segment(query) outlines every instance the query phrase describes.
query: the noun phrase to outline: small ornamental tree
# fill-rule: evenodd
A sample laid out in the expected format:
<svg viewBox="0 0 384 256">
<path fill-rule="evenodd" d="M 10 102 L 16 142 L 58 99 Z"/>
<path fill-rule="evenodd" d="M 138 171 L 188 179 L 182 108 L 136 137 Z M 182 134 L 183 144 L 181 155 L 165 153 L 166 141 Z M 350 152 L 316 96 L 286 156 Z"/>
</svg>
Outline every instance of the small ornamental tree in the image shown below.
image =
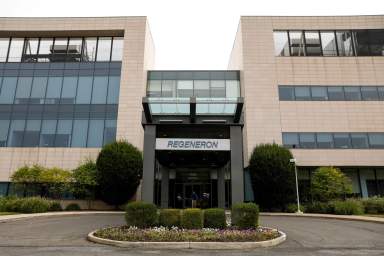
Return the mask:
<svg viewBox="0 0 384 256">
<path fill-rule="evenodd" d="M 30 167 L 24 166 L 20 168 L 13 173 L 11 177 L 11 181 L 16 184 L 16 189 L 20 189 L 22 192 L 24 197 L 27 195 L 28 189 L 31 185 L 35 185 L 41 182 L 41 174 L 44 170 L 43 166 L 38 165 L 34 165 Z"/>
<path fill-rule="evenodd" d="M 72 189 L 73 194 L 78 198 L 93 199 L 96 186 L 98 185 L 97 178 L 97 167 L 95 162 L 89 159 L 72 171 L 73 184 Z"/>
<path fill-rule="evenodd" d="M 56 167 L 52 167 L 54 168 L 44 168 L 40 176 L 40 182 L 43 188 L 54 198 L 60 198 L 62 197 L 64 192 L 68 190 L 71 182 L 72 182 L 72 176 L 70 171 Z"/>
<path fill-rule="evenodd" d="M 142 177 L 142 167 L 143 163 L 141 152 L 131 144 L 124 141 L 118 141 L 104 146 L 98 156 L 96 163 L 98 174 L 98 181 L 102 199 L 109 204 L 117 206 L 124 203 L 134 195 Z"/>
<path fill-rule="evenodd" d="M 347 194 L 352 193 L 352 187 L 350 179 L 343 174 L 338 168 L 330 167 L 318 167 L 314 172 L 312 176 L 311 185 L 312 195 L 315 200 L 323 201 L 324 202 L 343 197 Z"/>
<path fill-rule="evenodd" d="M 295 201 L 295 180 L 294 167 L 290 161 L 293 157 L 289 150 L 276 144 L 262 144 L 255 147 L 252 153 L 249 164 L 249 169 L 253 182 L 253 187 L 255 194 L 256 203 L 264 210 L 280 210 L 287 204 Z"/>
</svg>

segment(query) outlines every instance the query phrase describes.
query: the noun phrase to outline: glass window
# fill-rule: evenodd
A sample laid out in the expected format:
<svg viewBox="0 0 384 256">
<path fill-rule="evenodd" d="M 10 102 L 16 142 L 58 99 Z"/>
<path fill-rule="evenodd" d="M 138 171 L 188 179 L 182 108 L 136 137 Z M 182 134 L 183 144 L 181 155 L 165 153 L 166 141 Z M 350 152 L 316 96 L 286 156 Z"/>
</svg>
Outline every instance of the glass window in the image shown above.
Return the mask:
<svg viewBox="0 0 384 256">
<path fill-rule="evenodd" d="M 13 147 L 21 147 L 22 145 L 23 136 L 25 123 L 25 120 L 12 120 L 10 128 L 8 142 L 8 146 Z"/>
<path fill-rule="evenodd" d="M 309 87 L 299 86 L 297 87 L 295 87 L 295 96 L 296 100 L 310 100 L 311 96 L 310 98 L 310 91 Z"/>
<path fill-rule="evenodd" d="M 300 148 L 316 148 L 315 134 L 313 133 L 300 133 L 299 136 L 300 144 Z"/>
<path fill-rule="evenodd" d="M 370 45 L 370 55 L 375 56 L 384 56 L 384 30 L 382 29 L 374 29 L 376 30 L 371 30 L 369 31 Z"/>
<path fill-rule="evenodd" d="M 20 62 L 21 60 L 23 50 L 24 42 L 24 38 L 12 38 L 11 41 L 8 58 L 8 62 Z"/>
<path fill-rule="evenodd" d="M 37 38 L 27 38 L 25 39 L 24 52 L 22 58 L 22 62 L 37 62 L 38 47 L 39 43 L 39 39 Z"/>
<path fill-rule="evenodd" d="M 210 96 L 209 80 L 195 80 L 194 83 L 194 96 L 200 98 L 209 98 Z"/>
<path fill-rule="evenodd" d="M 40 145 L 40 146 L 45 147 L 52 147 L 54 146 L 55 136 L 56 130 L 57 120 L 43 120 L 41 128 Z"/>
<path fill-rule="evenodd" d="M 384 100 L 384 87 L 378 87 L 378 92 L 379 98 L 380 100 Z"/>
<path fill-rule="evenodd" d="M 312 100 L 328 100 L 327 89 L 326 87 L 321 87 L 315 86 L 317 87 L 311 87 L 311 90 Z"/>
<path fill-rule="evenodd" d="M 96 52 L 97 38 L 95 37 L 87 37 L 86 39 L 85 37 L 83 48 L 83 61 L 90 62 L 91 62 L 96 60 Z"/>
<path fill-rule="evenodd" d="M 193 96 L 193 81 L 191 80 L 178 80 L 177 83 L 177 96 L 180 98 L 184 98 L 188 97 L 188 98 Z"/>
<path fill-rule="evenodd" d="M 6 62 L 7 58 L 9 43 L 9 38 L 0 38 L 0 62 Z"/>
<path fill-rule="evenodd" d="M 372 133 L 368 135 L 369 137 L 369 143 L 371 148 L 384 148 L 384 134 L 382 133 Z"/>
<path fill-rule="evenodd" d="M 77 83 L 78 77 L 74 77 L 70 76 L 68 77 L 64 77 L 63 84 L 63 86 L 61 96 L 61 103 L 68 104 L 72 104 L 75 102 L 76 92 Z"/>
<path fill-rule="evenodd" d="M 357 31 L 353 31 L 354 41 L 356 52 L 357 55 L 360 56 L 368 56 L 370 55 L 369 46 L 369 37 L 368 30 L 355 30 Z"/>
<path fill-rule="evenodd" d="M 88 120 L 74 120 L 72 136 L 72 140 L 71 147 L 86 147 L 87 138 L 88 126 Z"/>
<path fill-rule="evenodd" d="M 323 31 L 319 34 L 321 35 L 321 39 L 323 56 L 337 56 L 337 52 L 335 36 L 335 32 L 331 31 Z"/>
<path fill-rule="evenodd" d="M 318 133 L 316 137 L 317 137 L 317 147 L 319 148 L 323 148 L 327 149 L 328 148 L 333 148 L 333 138 L 331 133 Z"/>
<path fill-rule="evenodd" d="M 148 83 L 148 87 L 147 96 L 150 97 L 161 97 L 161 80 L 149 80 Z"/>
<path fill-rule="evenodd" d="M 59 120 L 57 126 L 57 132 L 55 138 L 55 147 L 68 147 L 70 146 L 71 138 L 72 124 L 72 120 Z"/>
<path fill-rule="evenodd" d="M 348 133 L 335 133 L 334 136 L 334 144 L 335 148 L 351 148 L 350 138 Z"/>
<path fill-rule="evenodd" d="M 107 104 L 118 104 L 119 100 L 119 96 L 120 80 L 120 76 L 109 76 L 108 89 Z"/>
<path fill-rule="evenodd" d="M 58 62 L 64 62 L 66 59 L 68 43 L 68 38 L 55 38 L 54 46 L 53 51 L 54 56 L 53 57 L 51 60 L 51 61 Z"/>
<path fill-rule="evenodd" d="M 368 139 L 367 134 L 363 133 L 352 133 L 351 135 L 352 147 L 355 148 L 368 148 Z"/>
<path fill-rule="evenodd" d="M 111 60 L 114 61 L 122 61 L 123 55 L 123 42 L 124 42 L 122 37 L 115 37 L 113 38 L 112 51 L 112 55 Z"/>
<path fill-rule="evenodd" d="M 87 146 L 90 147 L 101 147 L 103 142 L 104 124 L 104 120 L 90 120 L 89 124 L 90 125 L 88 126 L 93 128 L 89 129 L 88 134 Z"/>
<path fill-rule="evenodd" d="M 168 97 L 175 98 L 176 96 L 176 81 L 174 80 L 162 80 L 162 91 L 161 93 L 162 97 Z"/>
<path fill-rule="evenodd" d="M 321 47 L 320 43 L 319 32 L 317 31 L 305 31 L 305 37 L 306 51 L 306 55 L 309 56 L 321 56 Z"/>
<path fill-rule="evenodd" d="M 41 120 L 28 120 L 26 124 L 26 129 L 25 129 L 23 145 L 25 147 L 36 147 L 39 145 L 39 141 L 40 131 Z"/>
<path fill-rule="evenodd" d="M 211 80 L 211 97 L 216 98 L 224 98 L 226 97 L 225 86 L 225 80 Z"/>
<path fill-rule="evenodd" d="M 111 51 L 111 37 L 100 37 L 98 38 L 97 57 L 97 61 L 110 61 Z"/>
<path fill-rule="evenodd" d="M 29 99 L 31 90 L 32 82 L 32 77 L 19 77 L 16 91 L 15 104 L 27 104 Z"/>
<path fill-rule="evenodd" d="M 60 99 L 62 84 L 62 77 L 49 77 L 48 81 L 46 97 L 46 104 L 58 104 Z"/>
<path fill-rule="evenodd" d="M 82 45 L 82 38 L 70 38 L 69 40 L 67 52 L 66 61 L 73 62 L 79 62 L 81 61 Z"/>
<path fill-rule="evenodd" d="M 106 76 L 95 76 L 94 79 L 93 85 L 92 98 L 91 103 L 94 104 L 104 104 L 106 103 L 106 99 L 108 86 L 108 77 Z"/>
<path fill-rule="evenodd" d="M 40 41 L 39 52 L 38 62 L 47 62 L 51 61 L 53 44 L 53 38 L 42 38 Z"/>
<path fill-rule="evenodd" d="M 274 34 L 275 55 L 276 56 L 290 56 L 289 51 L 288 36 L 287 31 L 275 31 Z"/>
<path fill-rule="evenodd" d="M 47 84 L 48 77 L 34 77 L 33 80 L 31 95 L 30 99 L 30 103 L 35 104 L 44 104 L 44 101 Z"/>
<path fill-rule="evenodd" d="M 240 97 L 240 88 L 239 81 L 235 80 L 226 80 L 226 98 L 235 98 Z"/>
<path fill-rule="evenodd" d="M 349 31 L 336 31 L 336 36 L 338 48 L 339 56 L 353 56 L 354 54 L 352 40 L 351 32 Z"/>
<path fill-rule="evenodd" d="M 295 100 L 295 98 L 294 87 L 280 86 L 279 87 L 279 96 L 280 100 L 289 100 L 287 101 Z"/>
<path fill-rule="evenodd" d="M 328 90 L 328 94 L 329 100 L 333 100 L 337 101 L 340 100 L 344 100 L 344 96 L 343 87 L 339 86 L 332 86 L 327 88 Z"/>
<path fill-rule="evenodd" d="M 113 142 L 116 140 L 116 131 L 117 121 L 115 120 L 105 120 L 104 138 L 104 141 L 103 145 Z"/>
<path fill-rule="evenodd" d="M 7 143 L 8 130 L 9 128 L 10 120 L 0 120 L 0 147 L 5 147 Z"/>
<path fill-rule="evenodd" d="M 78 86 L 76 100 L 76 104 L 90 104 L 91 100 L 92 90 L 93 77 L 91 76 L 81 76 L 79 77 Z"/>
<path fill-rule="evenodd" d="M 364 100 L 378 100 L 378 92 L 376 87 L 372 86 L 363 86 L 362 88 L 361 86 L 361 91 L 363 101 Z"/>
<path fill-rule="evenodd" d="M 283 133 L 283 145 L 289 148 L 298 148 L 299 146 L 299 141 L 298 134 L 296 133 Z"/>
<path fill-rule="evenodd" d="M 289 31 L 290 42 L 291 52 L 291 56 L 305 56 L 305 52 L 304 35 L 302 31 Z"/>
<path fill-rule="evenodd" d="M 346 86 L 345 88 L 344 86 L 345 98 L 346 100 L 353 101 L 360 101 L 361 99 L 360 87 L 358 86 Z"/>
<path fill-rule="evenodd" d="M 0 104 L 11 104 L 14 102 L 15 90 L 16 92 L 17 77 L 4 77 L 3 79 L 2 86 L 0 92 Z"/>
</svg>

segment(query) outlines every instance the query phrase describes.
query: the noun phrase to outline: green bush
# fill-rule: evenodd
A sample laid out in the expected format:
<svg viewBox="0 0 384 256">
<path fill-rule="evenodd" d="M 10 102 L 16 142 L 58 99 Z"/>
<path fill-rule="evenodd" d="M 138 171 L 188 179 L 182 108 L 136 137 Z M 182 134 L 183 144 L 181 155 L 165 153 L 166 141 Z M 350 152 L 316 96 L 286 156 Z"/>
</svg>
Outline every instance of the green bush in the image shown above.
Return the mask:
<svg viewBox="0 0 384 256">
<path fill-rule="evenodd" d="M 334 213 L 340 215 L 360 215 L 364 213 L 364 207 L 361 201 L 360 200 L 348 199 L 349 200 L 341 201 L 333 201 L 332 204 L 334 208 Z"/>
<path fill-rule="evenodd" d="M 49 208 L 50 205 L 48 200 L 42 198 L 36 197 L 32 197 L 28 198 L 25 198 L 21 199 L 20 209 L 18 209 L 18 212 L 27 213 L 38 213 L 47 212 Z"/>
<path fill-rule="evenodd" d="M 80 206 L 76 203 L 72 203 L 68 204 L 65 208 L 66 211 L 77 211 L 81 210 Z"/>
<path fill-rule="evenodd" d="M 365 213 L 370 214 L 377 214 L 384 213 L 384 198 L 382 197 L 373 197 L 366 199 L 362 200 L 363 205 L 364 207 Z"/>
<path fill-rule="evenodd" d="M 169 227 L 180 227 L 180 210 L 178 209 L 161 209 L 160 211 L 159 220 L 159 224 L 160 226 Z"/>
<path fill-rule="evenodd" d="M 188 208 L 190 209 L 186 209 L 182 210 L 181 215 L 181 227 L 187 229 L 199 229 L 203 228 L 203 213 L 201 209 L 195 208 Z"/>
<path fill-rule="evenodd" d="M 204 210 L 204 227 L 209 228 L 217 228 L 222 229 L 226 227 L 226 219 L 225 210 L 220 208 L 210 208 L 212 209 L 208 209 Z"/>
<path fill-rule="evenodd" d="M 293 203 L 286 205 L 285 210 L 285 212 L 292 213 L 296 213 L 297 211 L 297 203 Z M 304 205 L 300 204 L 300 208 L 301 212 L 306 212 L 305 207 Z"/>
<path fill-rule="evenodd" d="M 49 207 L 48 211 L 61 211 L 63 210 L 62 207 L 60 203 L 56 201 L 50 201 L 49 203 Z"/>
<path fill-rule="evenodd" d="M 332 204 L 324 202 L 320 202 L 316 201 L 315 202 L 308 204 L 305 207 L 305 209 L 307 213 L 317 213 L 326 214 L 330 214 L 334 213 L 334 208 Z"/>
<path fill-rule="evenodd" d="M 232 206 L 232 211 L 231 215 L 232 221 L 232 225 L 242 229 L 255 228 L 258 226 L 259 209 L 258 205 L 257 205 L 253 203 L 237 203 Z"/>
<path fill-rule="evenodd" d="M 157 224 L 158 217 L 157 210 L 156 206 L 154 204 L 150 203 L 142 202 L 138 201 L 136 202 L 128 203 L 126 209 L 125 219 L 128 226 L 135 226 L 139 228 L 146 228 L 154 226 Z"/>
</svg>

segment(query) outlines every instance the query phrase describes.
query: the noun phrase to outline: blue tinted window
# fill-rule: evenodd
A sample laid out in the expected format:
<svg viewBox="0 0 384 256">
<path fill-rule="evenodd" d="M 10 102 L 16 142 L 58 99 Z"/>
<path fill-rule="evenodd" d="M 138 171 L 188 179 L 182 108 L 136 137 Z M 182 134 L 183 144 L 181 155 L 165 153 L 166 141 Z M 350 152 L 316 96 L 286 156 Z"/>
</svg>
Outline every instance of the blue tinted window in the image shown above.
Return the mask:
<svg viewBox="0 0 384 256">
<path fill-rule="evenodd" d="M 369 143 L 371 148 L 384 148 L 384 134 L 376 133 L 372 133 L 374 134 L 369 134 Z"/>
<path fill-rule="evenodd" d="M 88 120 L 74 120 L 72 136 L 72 140 L 71 147 L 86 147 L 87 138 L 88 124 Z"/>
<path fill-rule="evenodd" d="M 15 103 L 18 104 L 27 104 L 29 99 L 31 90 L 32 82 L 32 77 L 19 77 L 16 92 Z"/>
<path fill-rule="evenodd" d="M 120 77 L 118 76 L 110 76 L 109 78 L 108 91 L 107 104 L 117 104 L 119 100 L 119 93 L 120 81 Z"/>
<path fill-rule="evenodd" d="M 279 92 L 280 100 L 295 100 L 295 98 L 294 87 L 279 86 Z"/>
<path fill-rule="evenodd" d="M 300 144 L 300 148 L 315 148 L 316 146 L 315 134 L 313 133 L 301 133 L 299 136 Z"/>
<path fill-rule="evenodd" d="M 93 88 L 91 104 L 105 104 L 106 102 L 107 91 L 108 83 L 108 77 L 104 76 L 95 76 L 94 79 Z"/>
<path fill-rule="evenodd" d="M 105 121 L 104 138 L 104 144 L 107 144 L 112 142 L 116 140 L 116 129 L 117 121 L 115 120 L 107 120 Z"/>
<path fill-rule="evenodd" d="M 92 88 L 93 77 L 91 76 L 80 76 L 79 79 L 77 93 L 76 100 L 76 104 L 88 104 L 91 102 Z"/>
<path fill-rule="evenodd" d="M 54 145 L 55 134 L 56 130 L 57 120 L 43 120 L 41 130 L 40 142 L 40 146 L 45 147 L 53 147 Z"/>
<path fill-rule="evenodd" d="M 61 96 L 61 103 L 68 104 L 73 104 L 75 101 L 76 94 L 77 80 L 79 78 L 75 77 L 64 77 L 63 84 L 63 86 Z"/>
<path fill-rule="evenodd" d="M 348 133 L 335 133 L 334 136 L 334 144 L 335 148 L 351 148 L 351 145 L 350 138 Z"/>
<path fill-rule="evenodd" d="M 295 94 L 296 100 L 310 100 L 310 91 L 309 87 L 299 86 L 301 87 L 295 87 Z"/>
<path fill-rule="evenodd" d="M 331 133 L 318 133 L 316 137 L 317 137 L 317 147 L 320 148 L 333 148 L 333 137 Z"/>
<path fill-rule="evenodd" d="M 0 120 L 0 147 L 5 147 L 7 143 L 7 139 L 9 126 L 10 122 L 9 120 Z"/>
<path fill-rule="evenodd" d="M 46 104 L 55 104 L 59 103 L 61 91 L 62 83 L 62 77 L 49 77 L 48 82 L 47 90 L 46 95 Z"/>
<path fill-rule="evenodd" d="M 89 127 L 91 127 L 88 132 L 88 137 L 87 146 L 90 147 L 101 147 L 103 142 L 104 122 L 104 120 L 90 120 L 89 125 Z"/>
<path fill-rule="evenodd" d="M 13 103 L 15 94 L 17 81 L 17 77 L 4 77 L 3 80 L 1 89 L 0 94 L 0 104 L 11 104 Z"/>
<path fill-rule="evenodd" d="M 30 99 L 30 103 L 35 104 L 44 104 L 44 101 L 47 83 L 48 78 L 46 77 L 34 77 L 33 81 L 31 94 Z"/>
<path fill-rule="evenodd" d="M 298 134 L 296 133 L 283 133 L 283 145 L 284 145 L 290 148 L 298 148 L 299 146 L 299 141 Z"/>
<path fill-rule="evenodd" d="M 23 146 L 26 147 L 37 147 L 39 144 L 39 140 L 40 130 L 41 120 L 28 120 L 27 122 L 25 131 L 24 136 Z"/>
<path fill-rule="evenodd" d="M 12 120 L 9 133 L 8 140 L 8 146 L 14 147 L 18 147 L 22 146 L 22 142 L 25 124 L 25 120 Z"/>
<path fill-rule="evenodd" d="M 59 120 L 57 126 L 57 131 L 55 139 L 55 146 L 58 147 L 69 147 L 70 145 L 71 140 L 72 124 L 72 120 Z"/>
<path fill-rule="evenodd" d="M 355 148 L 368 148 L 368 139 L 367 134 L 363 133 L 352 133 L 351 136 L 352 147 Z"/>
</svg>

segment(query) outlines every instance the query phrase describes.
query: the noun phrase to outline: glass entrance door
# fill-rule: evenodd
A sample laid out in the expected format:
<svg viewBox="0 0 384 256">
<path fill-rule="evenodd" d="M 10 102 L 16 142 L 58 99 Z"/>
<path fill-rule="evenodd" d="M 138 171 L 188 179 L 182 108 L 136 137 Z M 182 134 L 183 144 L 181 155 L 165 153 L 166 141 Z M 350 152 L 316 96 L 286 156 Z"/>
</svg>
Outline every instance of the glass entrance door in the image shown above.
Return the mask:
<svg viewBox="0 0 384 256">
<path fill-rule="evenodd" d="M 192 207 L 193 193 L 195 193 L 196 194 L 195 198 L 197 198 L 196 207 L 199 208 L 210 208 L 212 204 L 212 187 L 210 183 L 201 184 L 187 183 L 183 185 L 183 192 L 182 196 L 183 202 L 182 208 L 190 208 Z"/>
</svg>

